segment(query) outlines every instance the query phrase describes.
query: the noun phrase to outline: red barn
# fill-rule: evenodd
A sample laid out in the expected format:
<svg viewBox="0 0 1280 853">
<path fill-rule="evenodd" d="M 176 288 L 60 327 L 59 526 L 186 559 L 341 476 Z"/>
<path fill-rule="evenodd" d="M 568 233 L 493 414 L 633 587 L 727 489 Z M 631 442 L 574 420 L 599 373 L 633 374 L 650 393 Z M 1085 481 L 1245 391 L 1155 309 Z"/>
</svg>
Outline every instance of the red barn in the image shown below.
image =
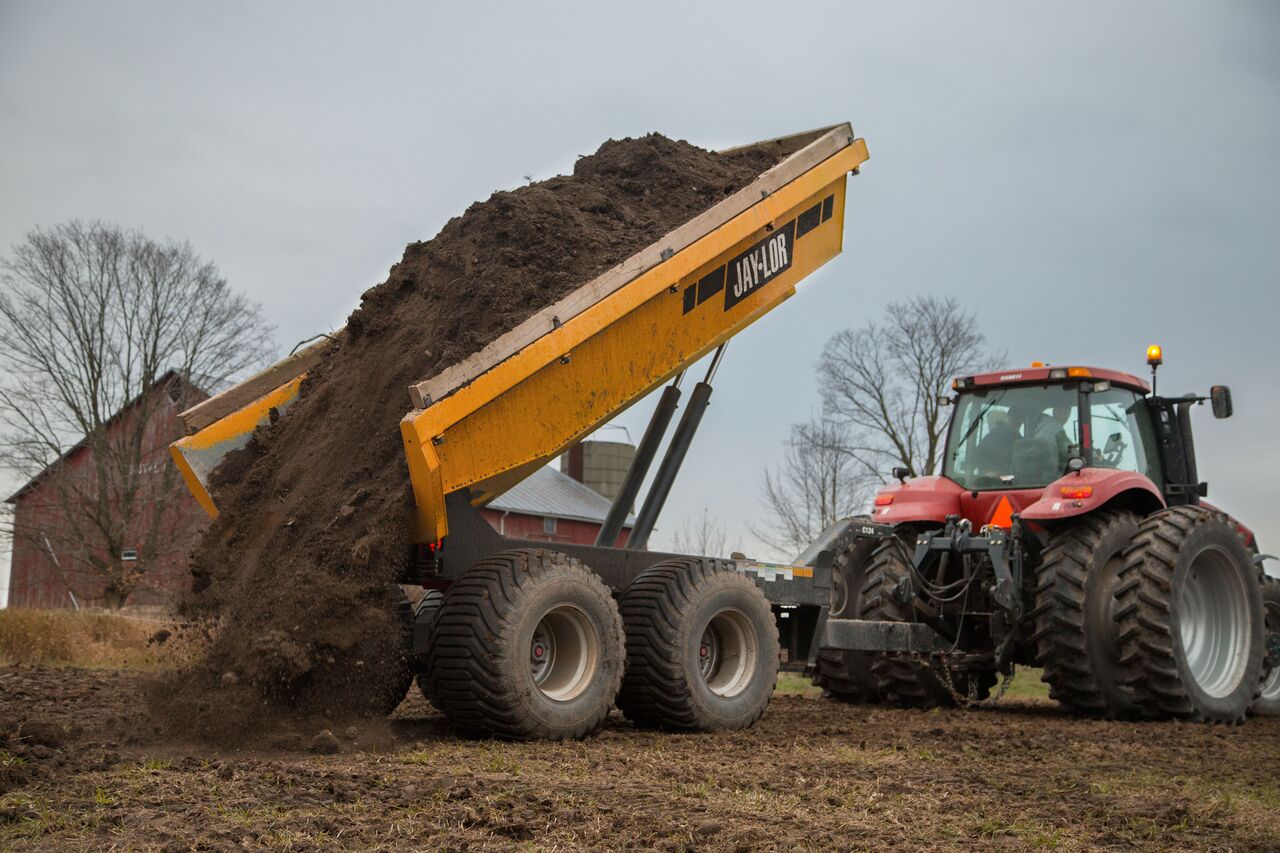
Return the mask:
<svg viewBox="0 0 1280 853">
<path fill-rule="evenodd" d="M 175 373 L 157 381 L 150 406 L 139 407 L 136 400 L 108 421 L 107 430 L 122 431 L 135 427 L 138 410 L 151 409 L 139 469 L 141 499 L 125 524 L 124 557 L 138 565 L 142 582 L 123 603 L 134 605 L 171 605 L 189 585 L 188 554 L 209 519 L 182 485 L 167 453 L 168 444 L 181 434 L 177 413 L 208 397 Z M 7 499 L 14 507 L 15 536 L 9 586 L 9 606 L 61 608 L 103 604 L 104 578 L 89 567 L 84 542 L 93 540 L 74 529 L 80 522 L 68 523 L 63 497 L 67 488 L 82 488 L 94 470 L 93 451 L 84 441 Z M 593 543 L 635 450 L 627 443 L 591 441 L 573 447 L 560 461 L 563 472 L 544 467 L 481 510 L 494 528 L 510 536 L 552 542 Z M 162 512 L 158 541 L 145 542 L 157 511 Z M 629 517 L 616 544 L 624 544 L 634 520 Z"/>
<path fill-rule="evenodd" d="M 11 607 L 63 608 L 109 604 L 168 605 L 189 585 L 188 553 L 209 520 L 176 475 L 168 454 L 167 445 L 182 433 L 175 416 L 208 396 L 171 370 L 155 383 L 145 402 L 136 399 L 106 422 L 110 441 L 142 426 L 141 452 L 132 469 L 137 478 L 132 503 L 126 507 L 118 494 L 99 495 L 116 490 L 99 488 L 93 446 L 83 440 L 6 500 L 14 506 L 14 533 L 8 603 Z M 120 565 L 140 582 L 124 601 L 108 601 L 103 574 L 93 569 L 90 561 L 105 557 L 107 537 L 98 530 L 102 523 L 123 525 Z M 66 512 L 71 505 L 84 505 L 85 511 Z M 149 412 L 147 424 L 140 425 L 137 418 Z"/>
<path fill-rule="evenodd" d="M 588 441 L 575 446 L 561 458 L 560 471 L 545 466 L 483 508 L 481 513 L 498 532 L 515 538 L 593 545 L 634 453 L 634 446 L 618 442 Z M 621 546 L 626 540 L 634 521 L 629 516 L 615 545 Z"/>
</svg>

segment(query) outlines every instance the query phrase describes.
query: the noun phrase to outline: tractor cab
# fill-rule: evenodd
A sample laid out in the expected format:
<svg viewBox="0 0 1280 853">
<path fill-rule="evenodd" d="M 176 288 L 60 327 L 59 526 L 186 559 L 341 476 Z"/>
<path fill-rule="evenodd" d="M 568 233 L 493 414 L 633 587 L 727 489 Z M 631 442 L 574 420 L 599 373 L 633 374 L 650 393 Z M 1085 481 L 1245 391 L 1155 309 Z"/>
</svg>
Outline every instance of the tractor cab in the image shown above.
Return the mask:
<svg viewBox="0 0 1280 853">
<path fill-rule="evenodd" d="M 1161 479 L 1158 444 L 1144 398 L 1146 389 L 1134 378 L 1092 380 L 1093 369 L 1077 368 L 1037 370 L 1043 377 L 1014 373 L 990 374 L 957 380 L 957 396 L 944 459 L 943 474 L 967 490 L 1043 489 L 1070 471 L 1072 459 L 1082 459 L 1086 466 L 1140 472 L 1156 483 Z M 1105 436 L 1101 446 L 1095 446 L 1094 435 Z M 1070 371 L 1069 379 L 1048 375 Z"/>
<path fill-rule="evenodd" d="M 1163 507 L 1199 503 L 1208 487 L 1197 478 L 1189 409 L 1211 399 L 1216 417 L 1231 415 L 1230 391 L 1217 385 L 1208 396 L 1158 397 L 1146 381 L 1128 373 L 1085 366 L 1056 366 L 1037 363 L 1026 369 L 998 371 L 960 377 L 953 381 L 954 397 L 941 398 L 953 409 L 939 476 L 923 477 L 886 488 L 877 496 L 872 516 L 881 523 L 941 522 L 951 515 L 966 519 L 975 530 L 987 525 L 1009 528 L 1013 514 L 1040 523 L 1082 515 L 1108 504 L 1144 514 Z M 1159 346 L 1147 350 L 1153 375 L 1163 359 Z"/>
</svg>

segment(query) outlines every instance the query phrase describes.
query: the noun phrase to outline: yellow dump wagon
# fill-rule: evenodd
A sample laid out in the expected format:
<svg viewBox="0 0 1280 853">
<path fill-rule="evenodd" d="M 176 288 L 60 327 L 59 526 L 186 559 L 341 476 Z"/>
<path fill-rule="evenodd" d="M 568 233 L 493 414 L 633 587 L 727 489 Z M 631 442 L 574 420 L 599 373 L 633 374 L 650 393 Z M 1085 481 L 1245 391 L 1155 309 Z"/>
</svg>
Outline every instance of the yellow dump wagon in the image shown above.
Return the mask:
<svg viewBox="0 0 1280 853">
<path fill-rule="evenodd" d="M 706 405 L 720 348 L 740 331 L 792 295 L 801 279 L 842 251 L 846 180 L 868 157 L 864 142 L 843 124 L 762 143 L 794 151 L 752 183 L 508 332 L 461 363 L 409 388 L 401 429 L 416 508 L 411 583 L 426 590 L 416 611 L 404 668 L 451 721 L 465 729 L 508 737 L 578 738 L 596 729 L 613 703 L 640 726 L 700 730 L 745 727 L 759 717 L 768 701 L 779 662 L 777 622 L 763 590 L 786 578 L 787 606 L 825 604 L 825 581 L 804 567 L 774 567 L 644 550 L 647 538 Z M 597 546 L 555 546 L 504 538 L 486 524 L 475 510 L 665 383 L 658 407 Z M 173 444 L 171 451 L 193 493 L 211 515 L 218 511 L 205 487 L 220 457 L 247 442 L 255 426 L 291 402 L 306 371 L 334 342 L 328 338 L 182 415 L 190 434 Z M 710 352 L 718 353 L 707 376 L 695 385 L 638 515 L 629 548 L 610 548 L 678 406 L 683 371 Z"/>
</svg>

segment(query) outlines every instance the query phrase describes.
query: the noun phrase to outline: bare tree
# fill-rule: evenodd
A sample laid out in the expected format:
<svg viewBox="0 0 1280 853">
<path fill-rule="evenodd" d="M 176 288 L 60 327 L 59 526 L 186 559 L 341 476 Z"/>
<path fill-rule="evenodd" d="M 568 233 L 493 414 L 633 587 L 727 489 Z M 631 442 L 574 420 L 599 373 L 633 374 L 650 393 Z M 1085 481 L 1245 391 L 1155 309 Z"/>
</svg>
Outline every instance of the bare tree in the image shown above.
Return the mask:
<svg viewBox="0 0 1280 853">
<path fill-rule="evenodd" d="M 12 506 L 7 504 L 0 504 L 0 609 L 5 608 L 8 602 L 8 591 L 10 582 L 12 534 Z"/>
<path fill-rule="evenodd" d="M 845 427 L 842 447 L 864 477 L 882 483 L 893 466 L 904 465 L 914 477 L 938 471 L 948 419 L 937 398 L 949 391 L 953 377 L 991 368 L 1005 356 L 988 352 L 974 313 L 964 311 L 955 297 L 916 296 L 904 302 L 887 305 L 884 321 L 838 332 L 827 343 L 816 367 L 825 413 Z"/>
<path fill-rule="evenodd" d="M 0 464 L 27 481 L 37 477 L 53 505 L 43 515 L 53 521 L 10 533 L 43 545 L 49 555 L 49 572 L 69 583 L 88 576 L 105 606 L 117 607 L 146 583 L 146 570 L 162 552 L 191 544 L 176 528 L 180 481 L 164 450 L 173 435 L 157 435 L 152 420 L 159 405 L 185 406 L 192 380 L 208 387 L 261 363 L 271 350 L 273 329 L 261 318 L 260 306 L 231 290 L 214 265 L 199 258 L 188 243 L 160 243 L 110 224 L 72 222 L 30 232 L 0 265 Z M 123 560 L 125 544 L 136 544 L 137 560 Z"/>
<path fill-rule="evenodd" d="M 765 469 L 762 486 L 762 502 L 766 511 L 766 526 L 753 528 L 754 534 L 766 544 L 790 557 L 803 550 L 830 524 L 863 510 L 870 495 L 870 485 L 857 460 L 848 450 L 849 436 L 844 427 L 829 419 L 816 419 L 806 423 L 793 425 L 782 459 L 775 470 Z"/>
<path fill-rule="evenodd" d="M 816 366 L 825 417 L 794 426 L 778 469 L 765 471 L 761 497 L 766 513 L 765 529 L 755 529 L 757 537 L 774 548 L 796 552 L 806 547 L 824 528 L 841 519 L 865 510 L 873 488 L 885 482 L 893 466 L 904 465 L 912 475 L 930 474 L 939 468 L 948 419 L 937 398 L 948 391 L 953 377 L 989 368 L 1004 356 L 989 353 L 975 315 L 964 311 L 956 298 L 921 296 L 887 306 L 884 321 L 838 332 L 827 343 Z"/>
<path fill-rule="evenodd" d="M 672 551 L 685 554 L 715 557 L 727 557 L 727 536 L 724 529 L 710 512 L 709 506 L 705 505 L 700 513 L 692 518 L 686 517 L 680 529 L 674 534 L 672 542 Z"/>
</svg>

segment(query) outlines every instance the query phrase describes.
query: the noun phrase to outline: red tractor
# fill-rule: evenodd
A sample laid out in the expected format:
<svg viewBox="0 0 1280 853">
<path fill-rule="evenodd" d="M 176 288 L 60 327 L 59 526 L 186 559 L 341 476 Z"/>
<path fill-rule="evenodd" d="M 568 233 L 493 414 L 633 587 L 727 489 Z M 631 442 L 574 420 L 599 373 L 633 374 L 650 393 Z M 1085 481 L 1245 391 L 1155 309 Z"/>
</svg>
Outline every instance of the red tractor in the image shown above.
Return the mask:
<svg viewBox="0 0 1280 853">
<path fill-rule="evenodd" d="M 894 469 L 899 483 L 880 490 L 870 516 L 849 520 L 828 530 L 809 552 L 817 564 L 831 564 L 832 601 L 816 660 L 815 680 L 834 697 L 923 706 L 979 702 L 1018 664 L 1041 666 L 1052 697 L 1073 712 L 1101 716 L 1176 717 L 1237 722 L 1249 712 L 1280 713 L 1280 582 L 1266 577 L 1252 532 L 1204 500 L 1208 487 L 1197 476 L 1190 409 L 1209 400 L 1216 418 L 1233 414 L 1229 388 L 1215 385 L 1208 396 L 1159 397 L 1153 389 L 1161 348 L 1148 349 L 1153 383 L 1113 370 L 1042 365 L 957 378 L 946 403 L 954 406 L 940 475 L 908 479 L 906 469 Z"/>
</svg>

